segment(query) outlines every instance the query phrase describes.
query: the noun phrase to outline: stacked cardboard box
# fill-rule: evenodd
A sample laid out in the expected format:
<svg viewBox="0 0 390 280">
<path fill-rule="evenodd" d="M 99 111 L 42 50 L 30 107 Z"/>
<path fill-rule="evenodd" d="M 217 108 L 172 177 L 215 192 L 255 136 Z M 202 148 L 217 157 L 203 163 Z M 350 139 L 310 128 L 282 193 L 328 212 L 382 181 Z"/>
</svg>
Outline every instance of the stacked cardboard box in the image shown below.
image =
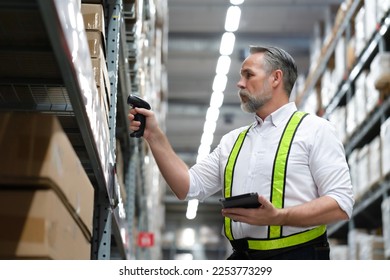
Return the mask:
<svg viewBox="0 0 390 280">
<path fill-rule="evenodd" d="M 110 94 L 110 85 L 105 54 L 105 39 L 106 37 L 105 32 L 104 11 L 102 5 L 98 4 L 87 4 L 83 3 L 81 6 L 81 12 L 83 17 L 88 43 L 96 85 L 98 90 L 101 108 L 104 110 L 107 120 L 109 116 Z"/>
<path fill-rule="evenodd" d="M 329 60 L 329 64 L 322 74 L 321 81 L 321 98 L 320 102 L 323 107 L 326 107 L 333 96 L 337 88 L 354 66 L 358 58 L 367 46 L 378 26 L 382 22 L 390 7 L 390 0 L 367 0 L 361 1 L 361 5 L 351 19 L 350 34 L 342 34 L 336 42 L 335 48 Z M 366 87 L 366 98 L 364 99 L 364 92 L 362 83 L 358 86 L 362 89 L 357 92 L 363 96 L 351 101 L 354 103 L 347 107 L 350 114 L 349 120 L 348 131 L 349 136 L 363 119 L 366 113 L 370 113 L 375 105 L 378 103 L 378 96 L 377 89 L 382 90 L 382 95 L 388 93 L 390 86 L 389 59 L 383 52 L 378 58 L 374 59 L 370 73 L 364 73 L 357 78 L 357 84 L 367 76 Z M 319 48 L 326 48 L 328 39 L 335 36 L 335 32 L 343 19 L 349 6 L 353 1 L 348 0 L 341 5 L 334 21 L 333 32 L 326 31 L 324 44 L 313 44 L 318 47 L 311 46 L 311 57 L 315 57 L 316 59 L 311 59 L 311 65 L 316 68 L 317 55 L 321 60 L 321 55 L 325 52 Z M 313 42 L 321 42 L 321 37 L 317 35 L 320 28 L 318 24 L 315 27 Z M 352 110 L 359 110 L 359 115 L 354 115 Z M 376 89 L 371 86 L 374 79 Z M 367 104 L 366 108 L 361 107 L 362 104 Z M 357 117 L 357 122 L 351 121 Z"/>
<path fill-rule="evenodd" d="M 367 109 L 366 105 L 367 103 L 367 99 L 366 94 L 367 96 L 366 85 L 366 72 L 363 71 L 356 79 L 355 82 L 355 94 L 356 98 L 355 107 L 355 117 L 356 125 L 359 126 L 361 125 L 363 121 L 367 118 Z"/>
<path fill-rule="evenodd" d="M 88 42 L 89 49 L 93 73 L 94 73 L 97 92 L 96 102 L 98 106 L 93 106 L 94 114 L 89 117 L 93 129 L 94 127 L 94 134 L 99 155 L 107 185 L 110 178 L 113 154 L 109 149 L 111 141 L 108 120 L 109 120 L 110 102 L 109 96 L 111 91 L 106 61 L 105 37 L 106 35 L 105 31 L 104 10 L 102 4 L 88 4 L 82 3 L 80 9 L 83 19 Z"/>
<path fill-rule="evenodd" d="M 56 116 L 39 113 L 8 113 L 0 113 L 0 190 L 0 223 L 6 225 L 0 235 L 0 258 L 77 259 L 89 259 L 92 233 L 94 190 L 69 140 L 63 130 Z"/>
<path fill-rule="evenodd" d="M 333 71 L 329 66 L 324 72 L 321 79 L 321 103 L 322 107 L 326 108 L 329 104 L 330 102 L 333 98 L 336 92 L 336 88 L 337 84 L 334 82 Z"/>
<path fill-rule="evenodd" d="M 381 140 L 379 136 L 376 136 L 374 139 L 360 148 L 354 149 L 349 156 L 348 161 L 350 167 L 350 171 L 352 183 L 354 188 L 354 195 L 356 200 L 359 201 L 364 195 L 377 186 L 379 181 L 384 177 L 382 176 L 383 172 L 382 164 L 383 158 L 383 145 Z"/>
<path fill-rule="evenodd" d="M 390 90 L 390 52 L 379 52 L 375 57 L 372 62 L 371 66 L 370 66 L 374 81 L 375 87 L 377 89 L 381 92 L 382 98 L 383 99 L 384 99 L 386 94 L 387 96 Z"/>
<path fill-rule="evenodd" d="M 375 84 L 375 72 L 371 71 L 368 71 L 366 77 L 366 96 L 367 100 L 366 101 L 366 110 L 367 114 L 371 114 L 379 104 L 380 102 L 380 92 L 376 89 Z"/>
<path fill-rule="evenodd" d="M 369 174 L 368 172 L 370 163 L 369 160 L 369 148 L 368 143 L 358 150 L 358 156 L 357 160 L 358 164 L 357 170 L 358 170 L 357 174 L 358 176 L 357 180 L 358 184 L 358 192 L 359 196 L 357 196 L 357 198 L 362 196 L 367 192 L 369 180 Z"/>
</svg>

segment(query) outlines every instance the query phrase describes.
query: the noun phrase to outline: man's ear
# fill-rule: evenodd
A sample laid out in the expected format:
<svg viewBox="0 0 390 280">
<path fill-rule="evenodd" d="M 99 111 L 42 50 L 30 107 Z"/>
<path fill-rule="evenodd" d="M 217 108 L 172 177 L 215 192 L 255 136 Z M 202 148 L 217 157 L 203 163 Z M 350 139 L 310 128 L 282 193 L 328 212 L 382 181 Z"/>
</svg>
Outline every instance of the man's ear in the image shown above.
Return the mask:
<svg viewBox="0 0 390 280">
<path fill-rule="evenodd" d="M 273 71 L 271 83 L 273 87 L 276 87 L 280 85 L 283 81 L 283 73 L 280 69 Z"/>
</svg>

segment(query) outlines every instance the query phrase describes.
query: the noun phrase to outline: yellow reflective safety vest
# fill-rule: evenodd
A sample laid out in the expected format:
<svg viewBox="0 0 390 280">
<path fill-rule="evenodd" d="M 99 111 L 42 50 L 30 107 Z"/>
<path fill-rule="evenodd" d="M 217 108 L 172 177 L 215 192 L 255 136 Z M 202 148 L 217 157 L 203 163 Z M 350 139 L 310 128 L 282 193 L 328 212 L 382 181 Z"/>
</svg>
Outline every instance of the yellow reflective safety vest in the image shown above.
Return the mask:
<svg viewBox="0 0 390 280">
<path fill-rule="evenodd" d="M 296 130 L 307 113 L 296 111 L 290 118 L 282 134 L 276 153 L 273 166 L 271 195 L 270 198 L 271 203 L 277 208 L 284 208 L 284 198 L 288 157 Z M 248 249 L 259 250 L 268 250 L 288 247 L 304 243 L 314 239 L 325 233 L 326 229 L 326 225 L 321 226 L 295 234 L 287 236 L 282 236 L 282 226 L 269 226 L 268 233 L 268 237 L 264 239 L 257 239 L 247 240 L 248 244 Z M 231 197 L 232 192 L 234 168 L 240 151 L 250 127 L 240 133 L 234 145 L 230 154 L 225 168 L 224 177 L 224 198 Z M 226 216 L 224 219 L 224 231 L 226 236 L 230 241 L 234 240 L 232 229 L 232 220 Z"/>
</svg>

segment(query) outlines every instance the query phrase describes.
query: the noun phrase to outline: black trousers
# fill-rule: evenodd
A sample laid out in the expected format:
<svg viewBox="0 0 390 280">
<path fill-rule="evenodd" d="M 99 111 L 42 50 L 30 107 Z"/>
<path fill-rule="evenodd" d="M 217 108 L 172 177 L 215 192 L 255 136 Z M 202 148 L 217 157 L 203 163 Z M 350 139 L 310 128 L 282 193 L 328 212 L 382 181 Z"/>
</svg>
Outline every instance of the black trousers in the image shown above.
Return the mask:
<svg viewBox="0 0 390 280">
<path fill-rule="evenodd" d="M 326 233 L 325 234 L 309 242 L 298 245 L 280 249 L 268 250 L 261 251 L 259 250 L 252 250 L 244 248 L 239 245 L 242 241 L 236 242 L 232 242 L 233 249 L 233 253 L 226 259 L 231 260 L 298 260 L 330 260 L 330 255 L 329 257 L 330 252 L 329 243 L 328 244 Z"/>
</svg>

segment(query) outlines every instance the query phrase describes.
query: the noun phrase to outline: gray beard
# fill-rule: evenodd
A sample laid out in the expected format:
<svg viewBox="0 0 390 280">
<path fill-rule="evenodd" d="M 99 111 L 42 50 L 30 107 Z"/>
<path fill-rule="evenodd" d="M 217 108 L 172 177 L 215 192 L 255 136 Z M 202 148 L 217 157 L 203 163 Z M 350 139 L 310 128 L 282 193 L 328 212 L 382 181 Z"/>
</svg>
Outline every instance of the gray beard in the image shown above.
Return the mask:
<svg viewBox="0 0 390 280">
<path fill-rule="evenodd" d="M 244 91 L 239 91 L 239 95 L 241 100 L 241 108 L 244 112 L 253 113 L 258 112 L 256 111 L 264 105 L 270 99 L 271 98 L 267 96 L 259 98 L 254 97 L 248 94 Z M 242 98 L 243 96 L 247 98 L 246 102 L 245 100 L 244 102 Z"/>
</svg>

